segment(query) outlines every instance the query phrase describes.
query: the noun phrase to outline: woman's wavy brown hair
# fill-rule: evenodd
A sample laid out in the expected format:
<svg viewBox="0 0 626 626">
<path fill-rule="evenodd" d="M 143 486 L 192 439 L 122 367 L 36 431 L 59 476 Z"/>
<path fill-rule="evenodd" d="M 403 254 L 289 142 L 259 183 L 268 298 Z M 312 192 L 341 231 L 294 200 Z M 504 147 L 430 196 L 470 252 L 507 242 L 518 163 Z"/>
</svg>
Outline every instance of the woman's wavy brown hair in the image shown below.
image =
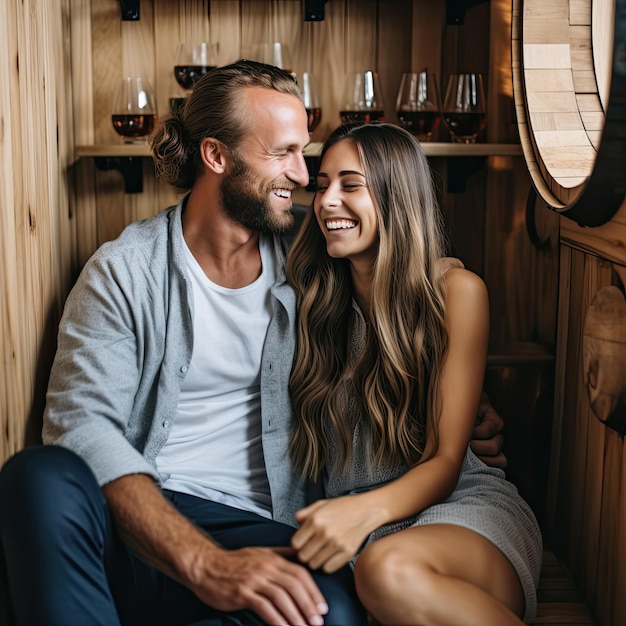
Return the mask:
<svg viewBox="0 0 626 626">
<path fill-rule="evenodd" d="M 437 448 L 438 382 L 448 340 L 444 320 L 444 285 L 437 266 L 445 251 L 442 215 L 438 206 L 430 167 L 418 140 L 396 125 L 382 123 L 338 128 L 328 139 L 321 154 L 340 141 L 352 141 L 357 147 L 378 220 L 379 248 L 372 270 L 371 303 L 365 349 L 354 367 L 347 362 L 351 337 L 352 297 L 351 275 L 348 260 L 331 258 L 326 252 L 326 241 L 310 209 L 287 260 L 287 279 L 297 292 L 297 348 L 290 380 L 290 391 L 296 418 L 290 446 L 291 459 L 303 477 L 317 479 L 325 468 L 335 472 L 346 471 L 350 461 L 354 421 L 349 419 L 351 395 L 361 433 L 371 453 L 372 466 L 406 463 L 409 467 L 430 456 Z M 330 459 L 329 432 L 333 430 L 339 446 L 339 457 Z"/>
</svg>

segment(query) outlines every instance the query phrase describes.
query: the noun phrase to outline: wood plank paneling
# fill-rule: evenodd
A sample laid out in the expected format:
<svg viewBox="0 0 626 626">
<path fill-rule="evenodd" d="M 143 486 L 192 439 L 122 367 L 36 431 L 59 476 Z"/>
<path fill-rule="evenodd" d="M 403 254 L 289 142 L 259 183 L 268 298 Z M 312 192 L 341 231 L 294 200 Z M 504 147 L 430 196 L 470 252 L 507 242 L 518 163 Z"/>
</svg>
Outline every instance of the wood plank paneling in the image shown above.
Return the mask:
<svg viewBox="0 0 626 626">
<path fill-rule="evenodd" d="M 0 291 L 3 303 L 0 318 L 2 335 L 0 388 L 0 461 L 39 437 L 40 417 L 60 312 L 70 280 L 74 238 L 70 213 L 67 168 L 72 159 L 73 145 L 69 52 L 69 8 L 66 0 L 20 2 L 9 0 L 0 6 L 0 150 L 2 157 L 2 174 L 0 182 Z"/>
<path fill-rule="evenodd" d="M 563 242 L 584 251 L 598 255 L 605 259 L 626 266 L 626 200 L 611 221 L 598 227 L 582 227 L 569 219 L 563 219 L 561 226 L 561 235 Z"/>
<path fill-rule="evenodd" d="M 626 587 L 626 545 L 626 510 L 626 450 L 624 446 L 624 438 L 621 436 L 622 455 L 619 496 L 616 501 L 612 502 L 606 515 L 616 518 L 618 534 L 613 548 L 615 552 L 614 558 L 617 565 L 614 575 L 614 594 L 612 599 L 613 619 L 610 626 L 620 626 L 626 623 L 626 595 L 624 591 Z"/>
<path fill-rule="evenodd" d="M 538 607 L 536 619 L 533 624 L 548 624 L 564 626 L 573 626 L 577 624 L 588 626 L 593 626 L 593 622 L 590 614 L 581 597 L 580 593 L 570 575 L 550 550 L 544 551 L 541 575 L 537 593 L 538 599 Z"/>
<path fill-rule="evenodd" d="M 586 458 L 585 466 L 583 508 L 586 513 L 582 518 L 582 533 L 580 537 L 584 546 L 579 580 L 583 587 L 585 596 L 591 607 L 596 606 L 596 586 L 598 562 L 598 547 L 600 536 L 603 475 L 605 433 L 606 427 L 597 420 L 590 409 L 589 398 L 580 361 L 580 383 L 580 420 L 588 425 L 585 440 L 582 444 L 586 449 L 580 458 Z M 599 288 L 611 283 L 611 265 L 594 257 L 586 256 L 585 281 L 585 295 L 582 300 L 582 309 L 583 327 L 585 317 L 592 300 Z"/>
<path fill-rule="evenodd" d="M 596 291 L 615 280 L 615 266 L 599 257 L 565 245 L 562 254 L 557 355 L 557 380 L 549 497 L 549 524 L 548 541 L 557 556 L 565 562 L 591 611 L 597 626 L 616 626 L 623 623 L 626 609 L 623 600 L 626 571 L 624 524 L 624 437 L 608 428 L 596 418 L 590 408 L 582 364 L 582 340 L 585 316 Z"/>
<path fill-rule="evenodd" d="M 595 604 L 599 622 L 608 625 L 613 625 L 614 606 L 618 597 L 624 595 L 624 589 L 618 587 L 618 578 L 617 574 L 621 566 L 616 548 L 625 527 L 619 525 L 619 506 L 622 489 L 623 441 L 623 437 L 611 429 L 603 428 L 605 438 L 603 464 L 603 475 L 600 518 L 603 522 L 599 532 L 597 548 L 597 572 L 595 594 Z"/>
</svg>

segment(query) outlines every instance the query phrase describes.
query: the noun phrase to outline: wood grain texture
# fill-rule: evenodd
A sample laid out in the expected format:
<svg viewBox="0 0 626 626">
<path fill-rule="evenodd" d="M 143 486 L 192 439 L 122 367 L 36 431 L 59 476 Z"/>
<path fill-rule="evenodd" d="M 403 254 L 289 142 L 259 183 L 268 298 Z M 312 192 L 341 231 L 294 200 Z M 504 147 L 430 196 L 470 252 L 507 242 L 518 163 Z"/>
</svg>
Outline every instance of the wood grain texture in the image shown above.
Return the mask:
<svg viewBox="0 0 626 626">
<path fill-rule="evenodd" d="M 598 430 L 596 420 L 590 411 L 587 390 L 583 383 L 582 352 L 582 337 L 577 337 L 576 382 L 577 398 L 574 425 L 573 459 L 575 464 L 572 475 L 572 504 L 575 510 L 583 510 L 587 513 L 570 522 L 571 542 L 571 564 L 572 572 L 586 594 L 588 601 L 593 602 L 593 588 L 590 584 L 590 580 L 595 577 L 599 517 L 600 513 L 601 479 L 601 465 L 603 454 L 603 431 Z M 598 258 L 578 255 L 584 267 L 582 277 L 582 292 L 578 302 L 571 303 L 578 308 L 577 323 L 576 329 L 582 329 L 587 311 L 598 288 L 605 285 L 610 278 L 610 267 L 603 267 Z M 568 353 L 568 358 L 572 360 L 572 355 Z"/>
<path fill-rule="evenodd" d="M 574 581 L 568 571 L 549 549 L 545 549 L 544 553 L 540 580 L 537 593 L 538 597 L 538 604 L 537 617 L 533 624 L 548 624 L 564 626 L 573 626 L 577 624 L 588 626 L 594 626 L 589 610 L 583 601 Z"/>
<path fill-rule="evenodd" d="M 617 503 L 613 502 L 611 506 L 612 510 L 610 514 L 616 519 L 619 531 L 613 548 L 615 561 L 618 565 L 615 572 L 614 587 L 614 595 L 611 601 L 612 607 L 613 619 L 610 626 L 620 626 L 626 622 L 626 594 L 623 593 L 626 588 L 626 567 L 622 564 L 626 563 L 626 533 L 623 532 L 626 527 L 626 450 L 624 447 L 624 440 L 623 436 L 620 440 L 622 448 L 622 460 L 620 470 L 620 479 L 619 498 Z"/>
<path fill-rule="evenodd" d="M 615 430 L 603 428 L 605 440 L 604 445 L 601 514 L 602 525 L 599 533 L 597 551 L 597 574 L 595 582 L 595 605 L 599 623 L 609 625 L 614 623 L 615 604 L 619 596 L 623 595 L 623 588 L 619 587 L 617 574 L 622 566 L 619 559 L 619 554 L 616 548 L 624 531 L 624 527 L 620 525 L 619 511 L 622 492 L 622 468 L 624 461 L 623 452 L 624 448 L 623 439 Z"/>
<path fill-rule="evenodd" d="M 564 242 L 571 246 L 600 256 L 605 259 L 626 266 L 626 202 L 624 202 L 611 221 L 607 223 L 593 228 L 583 227 L 570 220 L 563 220 L 561 224 L 561 237 Z"/>
<path fill-rule="evenodd" d="M 613 145 L 614 137 L 621 136 L 620 87 L 614 87 L 613 106 L 609 106 L 613 57 L 613 42 L 615 29 L 623 29 L 612 0 L 554 0 L 545 3 L 513 1 L 513 13 L 516 24 L 512 31 L 513 63 L 513 80 L 520 137 L 533 182 L 546 203 L 554 209 L 581 224 L 597 226 L 611 219 L 624 199 L 623 188 L 613 185 L 612 180 L 620 177 L 625 165 L 621 162 L 621 144 Z"/>
<path fill-rule="evenodd" d="M 564 562 L 598 626 L 616 626 L 623 623 L 625 607 L 622 599 L 626 572 L 624 529 L 624 437 L 601 423 L 591 410 L 583 375 L 581 347 L 585 315 L 593 297 L 599 289 L 616 282 L 616 276 L 625 270 L 594 254 L 563 244 L 560 286 L 560 298 L 558 328 L 555 414 L 554 418 L 549 489 L 547 540 L 557 557 Z"/>
<path fill-rule="evenodd" d="M 0 197 L 0 231 L 1 245 L 0 291 L 4 305 L 0 314 L 0 325 L 3 335 L 0 377 L 0 461 L 27 444 L 38 440 L 47 378 L 59 316 L 70 280 L 73 240 L 67 171 L 73 152 L 72 111 L 70 97 L 69 28 L 68 3 L 63 0 L 22 2 L 10 0 L 0 7 L 0 117 L 2 124 L 0 143 L 3 163 Z"/>
<path fill-rule="evenodd" d="M 511 341 L 538 341 L 554 347 L 558 269 L 558 217 L 553 214 L 540 202 L 536 203 L 532 217 L 537 223 L 537 228 L 547 245 L 539 251 L 531 244 L 526 227 L 526 199 L 532 186 L 523 159 L 491 158 L 487 162 L 487 188 L 485 218 L 484 274 L 490 293 L 492 331 L 490 338 L 492 351 L 497 352 Z M 510 42 L 512 24 L 510 6 L 508 0 L 492 0 L 490 12 L 490 51 L 487 134 L 490 142 L 516 141 L 517 135 L 513 104 Z M 521 274 L 520 267 L 526 270 Z"/>
<path fill-rule="evenodd" d="M 566 433 L 564 427 L 566 395 L 568 336 L 572 285 L 571 284 L 572 250 L 566 246 L 560 246 L 559 284 L 559 296 L 557 314 L 555 366 L 554 405 L 550 446 L 550 455 L 548 479 L 545 529 L 554 536 L 552 541 L 557 543 L 562 552 L 566 551 L 567 547 L 562 540 L 563 534 L 560 539 L 554 531 L 564 503 L 563 490 L 560 489 L 561 474 L 569 467 L 563 462 L 568 450 L 563 444 L 563 438 Z"/>
<path fill-rule="evenodd" d="M 77 145 L 95 143 L 95 137 L 92 70 L 92 37 L 90 5 L 80 0 L 70 0 L 70 25 L 72 36 L 72 44 L 70 48 L 72 73 L 72 106 L 74 125 L 74 137 Z M 72 167 L 73 181 L 72 210 L 76 220 L 76 257 L 75 274 L 82 267 L 97 245 L 96 208 L 96 199 L 93 193 L 96 174 L 93 163 L 78 160 Z"/>
</svg>

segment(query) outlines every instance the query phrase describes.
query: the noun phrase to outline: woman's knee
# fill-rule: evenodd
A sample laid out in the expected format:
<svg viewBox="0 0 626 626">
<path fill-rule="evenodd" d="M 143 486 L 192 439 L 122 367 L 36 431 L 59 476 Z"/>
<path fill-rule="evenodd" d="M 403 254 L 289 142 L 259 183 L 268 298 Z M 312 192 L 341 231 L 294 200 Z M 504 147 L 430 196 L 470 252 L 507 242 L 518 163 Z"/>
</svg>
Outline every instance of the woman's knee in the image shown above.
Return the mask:
<svg viewBox="0 0 626 626">
<path fill-rule="evenodd" d="M 379 540 L 366 548 L 357 561 L 355 568 L 355 583 L 358 595 L 368 610 L 373 611 L 376 604 L 402 601 L 409 594 L 413 597 L 419 593 L 425 603 L 428 599 L 432 576 L 436 573 L 431 571 L 427 564 L 420 562 L 414 555 L 410 557 L 394 542 L 388 543 L 383 540 Z"/>
</svg>

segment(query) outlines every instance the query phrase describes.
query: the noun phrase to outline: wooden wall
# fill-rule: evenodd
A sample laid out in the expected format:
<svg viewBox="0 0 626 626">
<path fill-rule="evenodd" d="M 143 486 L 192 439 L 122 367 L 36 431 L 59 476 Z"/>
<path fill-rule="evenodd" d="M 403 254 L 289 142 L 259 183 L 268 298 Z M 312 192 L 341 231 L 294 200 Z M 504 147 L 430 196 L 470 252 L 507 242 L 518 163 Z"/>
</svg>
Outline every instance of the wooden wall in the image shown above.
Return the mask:
<svg viewBox="0 0 626 626">
<path fill-rule="evenodd" d="M 584 377 L 582 345 L 585 316 L 595 294 L 601 287 L 622 282 L 618 277 L 626 275 L 626 202 L 612 221 L 597 228 L 582 228 L 562 217 L 561 234 L 562 238 L 558 324 L 555 419 L 551 460 L 549 493 L 548 534 L 555 553 L 566 563 L 594 614 L 597 626 L 621 626 L 626 623 L 626 454 L 623 436 L 600 422 L 591 411 Z"/>
<path fill-rule="evenodd" d="M 68 3 L 64 0 L 4 0 L 0 5 L 0 294 L 2 304 L 0 310 L 0 462 L 24 446 L 26 440 L 36 439 L 56 330 L 61 308 L 69 287 L 76 245 L 73 230 L 73 202 L 68 176 L 68 168 L 73 159 L 73 139 L 69 47 Z"/>
</svg>

